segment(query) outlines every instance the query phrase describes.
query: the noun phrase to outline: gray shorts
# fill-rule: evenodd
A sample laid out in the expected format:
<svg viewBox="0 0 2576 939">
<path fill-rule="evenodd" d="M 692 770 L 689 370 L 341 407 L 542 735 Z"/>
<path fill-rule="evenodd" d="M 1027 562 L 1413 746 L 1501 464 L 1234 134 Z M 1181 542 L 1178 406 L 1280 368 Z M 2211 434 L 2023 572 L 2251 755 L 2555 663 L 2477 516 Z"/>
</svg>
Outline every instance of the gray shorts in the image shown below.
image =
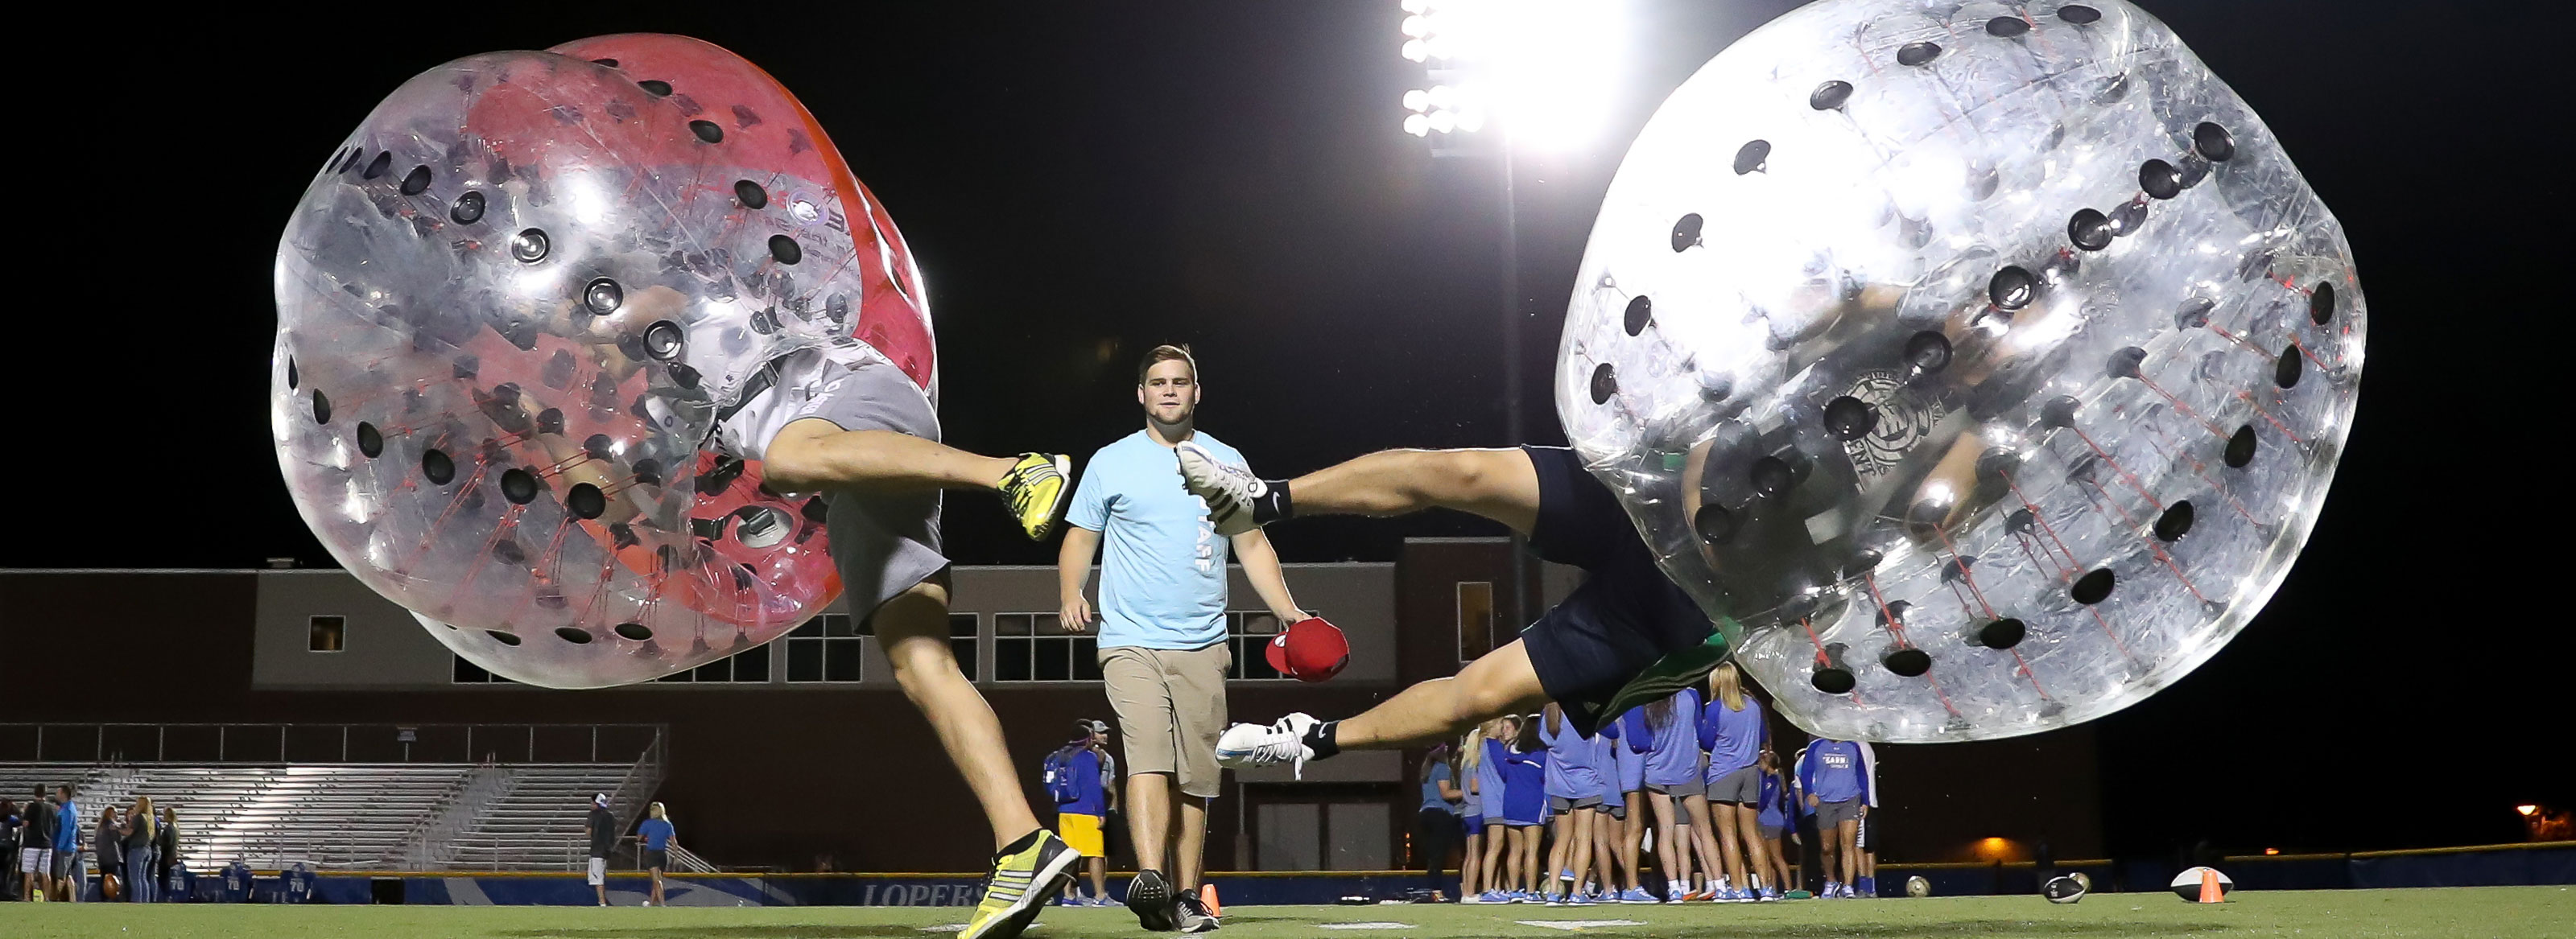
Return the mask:
<svg viewBox="0 0 2576 939">
<path fill-rule="evenodd" d="M 818 417 L 846 430 L 887 430 L 937 442 L 942 430 L 930 399 L 898 367 L 878 356 L 808 350 L 780 359 L 773 387 L 750 397 L 744 406 L 724 418 L 727 442 L 748 455 L 762 455 L 779 430 L 798 420 Z M 936 489 L 914 492 L 836 490 L 824 493 L 826 531 L 854 621 L 947 567 L 940 535 L 941 494 Z"/>
<path fill-rule="evenodd" d="M 1667 784 L 1646 783 L 1644 787 L 1647 791 L 1671 796 L 1677 798 L 1706 795 L 1706 788 L 1702 779 L 1695 775 L 1694 777 L 1681 783 Z"/>
<path fill-rule="evenodd" d="M 1598 795 L 1575 798 L 1549 796 L 1549 808 L 1555 812 L 1562 813 L 1577 809 L 1600 807 L 1601 801 Z"/>
<path fill-rule="evenodd" d="M 1784 829 L 1780 826 L 1759 826 L 1759 837 L 1766 842 L 1778 842 L 1783 835 Z"/>
<path fill-rule="evenodd" d="M 1816 823 L 1820 832 L 1833 829 L 1843 821 L 1857 821 L 1861 818 L 1860 809 L 1863 804 L 1858 798 L 1839 802 L 1822 802 L 1817 809 L 1815 815 Z"/>
<path fill-rule="evenodd" d="M 1747 766 L 1733 770 L 1709 785 L 1706 790 L 1706 797 L 1713 802 L 1748 804 L 1759 803 L 1760 797 L 1761 770 L 1756 766 Z"/>
<path fill-rule="evenodd" d="M 74 876 L 80 869 L 78 862 L 79 851 L 67 851 L 56 850 L 53 855 L 53 876 L 57 878 L 68 878 Z"/>
</svg>

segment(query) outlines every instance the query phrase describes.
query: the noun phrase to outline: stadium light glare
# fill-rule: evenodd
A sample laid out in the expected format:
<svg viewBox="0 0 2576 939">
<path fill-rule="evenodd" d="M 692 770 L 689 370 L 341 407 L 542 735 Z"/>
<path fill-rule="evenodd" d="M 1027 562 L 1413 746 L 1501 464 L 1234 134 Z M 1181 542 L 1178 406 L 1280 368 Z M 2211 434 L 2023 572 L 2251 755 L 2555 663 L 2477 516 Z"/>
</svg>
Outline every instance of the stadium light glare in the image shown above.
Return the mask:
<svg viewBox="0 0 2576 939">
<path fill-rule="evenodd" d="M 2263 853 L 2268 856 L 2276 855 L 2280 854 L 2280 850 L 2277 848 L 2266 848 Z"/>
<path fill-rule="evenodd" d="M 1514 145 L 1558 150 L 1588 141 L 1599 129 L 1603 101 L 1611 97 L 1625 38 L 1624 5 L 1567 0 L 1427 0 L 1419 4 L 1405 0 L 1403 56 L 1464 77 L 1465 92 L 1490 106 L 1490 118 L 1507 130 Z M 1482 114 L 1472 122 L 1481 128 L 1486 122 Z"/>
<path fill-rule="evenodd" d="M 2527 817 L 2533 816 L 2537 814 L 2539 807 L 2534 804 L 2523 804 L 2515 806 L 2516 811 L 2520 814 Z"/>
<path fill-rule="evenodd" d="M 1422 112 L 1429 110 L 1429 93 L 1421 88 L 1406 91 L 1402 98 L 1402 102 L 1409 111 Z"/>
<path fill-rule="evenodd" d="M 1405 132 L 1411 135 L 1419 137 L 1427 136 L 1430 131 L 1430 121 L 1427 115 L 1420 113 L 1408 114 L 1402 125 Z"/>
</svg>

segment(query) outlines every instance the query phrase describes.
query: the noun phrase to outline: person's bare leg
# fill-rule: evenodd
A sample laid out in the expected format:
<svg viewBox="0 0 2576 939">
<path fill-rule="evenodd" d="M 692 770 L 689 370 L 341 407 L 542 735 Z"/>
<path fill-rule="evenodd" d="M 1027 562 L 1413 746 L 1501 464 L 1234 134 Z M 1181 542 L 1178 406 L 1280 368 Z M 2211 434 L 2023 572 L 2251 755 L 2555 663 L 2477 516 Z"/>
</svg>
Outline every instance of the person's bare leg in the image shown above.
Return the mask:
<svg viewBox="0 0 2576 939">
<path fill-rule="evenodd" d="M 1481 892 L 1481 856 L 1484 838 L 1482 834 L 1466 834 L 1462 842 L 1463 846 L 1460 863 L 1460 892 L 1463 899 Z"/>
<path fill-rule="evenodd" d="M 1708 803 L 1704 796 L 1690 796 L 1685 799 L 1685 809 L 1691 821 L 1690 834 L 1701 861 L 1698 869 L 1703 881 L 1711 881 L 1727 873 L 1716 841 Z"/>
<path fill-rule="evenodd" d="M 1843 853 L 1836 841 L 1837 827 L 1829 827 L 1819 826 L 1820 871 L 1827 884 L 1843 883 L 1840 862 Z"/>
<path fill-rule="evenodd" d="M 1589 808 L 1578 808 L 1570 812 L 1569 828 L 1572 834 L 1568 850 L 1572 877 L 1566 888 L 1569 895 L 1579 895 L 1593 872 L 1594 833 L 1593 826 L 1597 810 Z"/>
<path fill-rule="evenodd" d="M 1542 828 L 1552 829 L 1552 843 L 1547 851 L 1547 862 L 1542 883 L 1547 894 L 1554 895 L 1557 891 L 1559 873 L 1568 870 L 1567 855 L 1574 814 L 1571 810 L 1556 816 L 1549 825 Z"/>
<path fill-rule="evenodd" d="M 1646 814 L 1650 811 L 1644 800 L 1645 795 L 1641 789 L 1624 793 L 1629 806 L 1628 816 L 1623 825 L 1618 850 L 1627 874 L 1627 887 L 1642 890 L 1642 876 L 1639 868 L 1642 833 L 1646 825 Z"/>
<path fill-rule="evenodd" d="M 1386 701 L 1336 725 L 1335 743 L 1342 750 L 1401 749 L 1450 738 L 1483 721 L 1502 714 L 1528 712 L 1545 703 L 1546 697 L 1522 642 L 1518 639 L 1468 664 L 1456 677 L 1435 679 L 1415 684 Z"/>
<path fill-rule="evenodd" d="M 1541 893 L 1544 882 L 1543 877 L 1550 873 L 1541 870 L 1541 850 L 1545 829 L 1541 826 L 1533 825 L 1517 830 L 1522 837 L 1522 868 L 1524 888 L 1534 893 Z"/>
<path fill-rule="evenodd" d="M 995 489 L 1014 466 L 1015 459 L 976 455 L 924 438 L 887 430 L 845 430 L 822 418 L 806 418 L 791 423 L 770 442 L 762 468 L 766 485 L 779 492 L 805 492 L 834 487 L 885 489 L 924 488 L 960 488 Z"/>
<path fill-rule="evenodd" d="M 1692 872 L 1691 849 L 1679 820 L 1677 800 L 1665 793 L 1649 793 L 1655 810 L 1656 840 L 1655 854 L 1659 868 L 1670 885 L 1679 885 L 1684 893 L 1689 892 Z"/>
<path fill-rule="evenodd" d="M 1859 851 L 1857 847 L 1858 823 L 1856 819 L 1846 819 L 1837 824 L 1837 845 L 1841 856 L 1842 882 L 1848 886 L 1856 884 L 1859 867 Z"/>
<path fill-rule="evenodd" d="M 1126 801 L 1130 842 L 1136 855 L 1138 869 L 1159 871 L 1168 879 L 1172 872 L 1167 867 L 1173 818 L 1173 774 L 1161 772 L 1138 772 L 1129 774 Z"/>
<path fill-rule="evenodd" d="M 1207 827 L 1207 804 L 1205 799 L 1177 792 L 1174 797 L 1178 808 L 1178 832 L 1175 841 L 1175 856 L 1171 857 L 1173 883 L 1180 892 L 1194 894 L 1199 889 L 1203 866 L 1203 849 Z"/>
<path fill-rule="evenodd" d="M 1735 806 L 1723 803 L 1711 803 L 1710 808 L 1713 832 L 1718 843 L 1723 874 L 1734 889 L 1746 886 L 1746 868 L 1735 817 Z"/>
<path fill-rule="evenodd" d="M 1756 880 L 1767 882 L 1772 880 L 1769 854 L 1759 831 L 1757 810 L 1752 805 L 1738 805 L 1733 808 L 1734 825 L 1744 853 L 1744 867 L 1749 879 L 1742 885 L 1747 889 L 1753 889 Z"/>
<path fill-rule="evenodd" d="M 961 672 L 950 645 L 946 575 L 916 585 L 880 606 L 873 616 L 880 645 L 893 666 L 899 687 L 934 728 L 943 749 L 986 814 L 996 851 L 1039 827 L 1009 760 L 1004 734 L 989 704 Z"/>
<path fill-rule="evenodd" d="M 1288 490 L 1295 515 L 1334 514 L 1399 515 L 1434 508 L 1449 508 L 1494 520 L 1527 535 L 1536 521 L 1539 498 L 1537 473 L 1525 452 L 1515 449 L 1393 450 L 1366 455 L 1289 481 Z"/>
<path fill-rule="evenodd" d="M 1504 875 L 1509 843 L 1509 828 L 1498 824 L 1489 824 L 1485 838 L 1485 854 L 1480 871 L 1487 891 L 1500 891 L 1506 889 Z"/>
</svg>

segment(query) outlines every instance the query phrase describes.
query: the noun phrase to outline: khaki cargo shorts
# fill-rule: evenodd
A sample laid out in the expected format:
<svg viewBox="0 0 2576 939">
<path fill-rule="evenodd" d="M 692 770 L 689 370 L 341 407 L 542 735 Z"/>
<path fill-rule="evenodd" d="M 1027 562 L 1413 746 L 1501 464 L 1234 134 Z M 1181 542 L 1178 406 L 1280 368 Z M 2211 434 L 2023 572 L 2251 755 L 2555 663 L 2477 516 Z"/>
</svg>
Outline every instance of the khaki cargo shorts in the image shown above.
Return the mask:
<svg viewBox="0 0 2576 939">
<path fill-rule="evenodd" d="M 1128 773 L 1172 773 L 1178 790 L 1193 797 L 1212 798 L 1220 793 L 1220 773 L 1213 750 L 1227 725 L 1225 683 L 1232 661 L 1228 644 L 1222 641 L 1196 650 L 1164 650 L 1125 646 L 1100 649 L 1098 660 L 1108 696 L 1119 721 Z"/>
</svg>

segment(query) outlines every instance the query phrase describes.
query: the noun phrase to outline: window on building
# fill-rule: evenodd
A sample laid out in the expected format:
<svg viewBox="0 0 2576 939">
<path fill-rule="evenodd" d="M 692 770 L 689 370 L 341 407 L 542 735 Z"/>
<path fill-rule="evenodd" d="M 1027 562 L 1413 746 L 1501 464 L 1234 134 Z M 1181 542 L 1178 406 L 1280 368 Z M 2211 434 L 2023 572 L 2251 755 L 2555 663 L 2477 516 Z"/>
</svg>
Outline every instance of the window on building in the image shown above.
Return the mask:
<svg viewBox="0 0 2576 939">
<path fill-rule="evenodd" d="M 771 646 L 762 644 L 739 653 L 657 679 L 661 683 L 732 683 L 765 684 L 771 680 Z"/>
<path fill-rule="evenodd" d="M 1058 613 L 994 613 L 995 659 L 992 680 L 999 682 L 1034 681 L 1095 681 L 1101 678 L 1097 662 L 1097 640 L 1091 634 L 1072 634 L 1062 628 Z"/>
<path fill-rule="evenodd" d="M 1459 659 L 1462 663 L 1472 661 L 1488 653 L 1496 647 L 1493 585 L 1489 582 L 1458 582 L 1455 586 L 1455 606 L 1459 643 Z"/>
<path fill-rule="evenodd" d="M 1232 663 L 1228 675 L 1229 680 L 1259 680 L 1280 679 L 1284 677 L 1269 663 L 1265 647 L 1282 630 L 1277 618 L 1267 611 L 1239 611 L 1226 614 Z"/>
<path fill-rule="evenodd" d="M 451 682 L 455 684 L 501 684 L 516 683 L 512 680 L 492 673 L 460 656 L 454 656 L 453 661 Z"/>
<path fill-rule="evenodd" d="M 950 613 L 949 620 L 952 652 L 958 663 L 961 672 L 970 682 L 979 679 L 977 644 L 980 628 L 980 619 L 977 613 Z"/>
<path fill-rule="evenodd" d="M 339 652 L 344 650 L 345 617 L 317 615 L 308 618 L 308 652 Z"/>
<path fill-rule="evenodd" d="M 785 640 L 787 661 L 786 680 L 791 683 L 848 683 L 862 681 L 866 624 L 845 614 L 827 613 L 815 617 L 791 632 Z M 762 668 L 765 674 L 767 663 L 764 658 Z"/>
</svg>

